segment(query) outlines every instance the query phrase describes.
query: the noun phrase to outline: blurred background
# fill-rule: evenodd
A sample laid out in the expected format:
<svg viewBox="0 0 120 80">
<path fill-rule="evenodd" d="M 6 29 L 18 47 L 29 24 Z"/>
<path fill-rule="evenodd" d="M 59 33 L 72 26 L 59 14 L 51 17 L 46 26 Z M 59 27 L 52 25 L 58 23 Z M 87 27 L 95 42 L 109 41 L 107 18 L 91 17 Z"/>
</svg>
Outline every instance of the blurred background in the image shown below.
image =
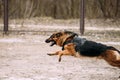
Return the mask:
<svg viewBox="0 0 120 80">
<path fill-rule="evenodd" d="M 49 36 L 55 32 L 57 32 L 67 30 L 72 31 L 79 34 L 79 37 L 88 38 L 86 39 L 102 43 L 108 45 L 113 46 L 119 50 L 120 50 L 120 0 L 84 0 L 85 12 L 84 35 L 80 35 L 80 22 L 82 18 L 80 18 L 81 16 L 81 1 L 84 1 L 82 0 L 8 0 L 8 6 L 8 20 L 8 31 L 6 35 L 2 34 L 4 33 L 4 17 L 6 17 L 4 12 L 4 3 L 2 3 L 7 0 L 5 0 L 0 0 L 0 80 L 120 80 L 120 69 L 111 66 L 107 64 L 104 60 L 96 58 L 77 58 L 64 56 L 66 57 L 62 59 L 61 63 L 58 63 L 57 59 L 58 59 L 56 56 L 50 57 L 46 54 L 51 52 L 61 50 L 61 48 L 56 46 L 52 47 L 45 43 L 45 41 Z"/>
<path fill-rule="evenodd" d="M 70 30 L 78 32 L 81 32 L 79 31 L 80 25 L 80 12 L 81 0 L 8 0 L 8 6 L 9 14 L 8 12 L 9 18 L 9 31 L 31 31 L 36 31 L 40 32 L 45 31 L 52 31 L 67 30 L 65 29 Z M 92 31 L 96 34 L 95 32 L 106 32 L 108 31 L 112 33 L 114 31 L 115 34 L 119 34 L 120 26 L 120 0 L 84 0 L 85 2 L 85 34 L 90 31 L 90 32 Z M 0 0 L 0 30 L 3 31 L 3 22 L 4 10 L 3 1 L 5 0 Z"/>
<path fill-rule="evenodd" d="M 16 19 L 36 17 L 51 17 L 55 19 L 74 19 L 79 18 L 80 12 L 80 0 L 9 0 L 9 18 L 12 19 Z M 85 0 L 85 5 L 86 5 L 85 9 L 86 13 L 86 18 L 92 19 L 109 18 L 116 19 L 120 18 L 120 1 L 118 0 Z M 3 7 L 2 4 L 2 0 L 0 2 L 0 12 L 3 12 L 2 7 Z M 0 13 L 0 17 L 4 16 L 3 15 L 3 13 Z"/>
</svg>

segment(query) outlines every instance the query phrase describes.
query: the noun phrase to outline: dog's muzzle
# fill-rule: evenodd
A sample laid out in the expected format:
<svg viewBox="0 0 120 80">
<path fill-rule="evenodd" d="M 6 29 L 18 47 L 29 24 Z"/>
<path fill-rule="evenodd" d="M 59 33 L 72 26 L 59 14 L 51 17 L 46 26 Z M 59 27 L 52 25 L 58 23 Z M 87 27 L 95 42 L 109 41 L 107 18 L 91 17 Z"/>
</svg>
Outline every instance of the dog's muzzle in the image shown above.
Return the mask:
<svg viewBox="0 0 120 80">
<path fill-rule="evenodd" d="M 56 44 L 57 43 L 53 40 L 46 39 L 45 42 L 47 43 L 51 43 L 50 47 L 51 46 L 52 46 Z"/>
</svg>

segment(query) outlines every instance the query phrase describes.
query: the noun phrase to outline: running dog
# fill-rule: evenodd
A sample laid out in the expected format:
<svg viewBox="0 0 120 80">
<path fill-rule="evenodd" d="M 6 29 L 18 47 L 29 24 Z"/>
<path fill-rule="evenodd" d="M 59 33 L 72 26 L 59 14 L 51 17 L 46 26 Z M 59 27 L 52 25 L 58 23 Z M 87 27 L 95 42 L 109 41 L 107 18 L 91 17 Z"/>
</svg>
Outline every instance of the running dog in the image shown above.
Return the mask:
<svg viewBox="0 0 120 80">
<path fill-rule="evenodd" d="M 61 51 L 56 51 L 58 52 L 47 54 L 50 56 L 54 55 L 58 55 L 59 57 L 58 61 L 60 62 L 61 60 L 62 55 L 69 55 L 77 57 L 78 56 L 77 53 L 81 56 L 92 57 L 100 57 L 106 61 L 111 65 L 117 67 L 119 67 L 120 69 L 120 51 L 115 48 L 111 46 L 109 46 L 99 43 L 92 41 L 84 39 L 86 38 L 81 38 L 77 36 L 79 35 L 73 32 L 67 31 L 62 31 L 64 32 L 59 32 L 52 34 L 49 38 L 44 41 L 47 43 L 51 43 L 51 45 L 49 46 L 57 45 L 63 48 L 62 49 Z"/>
</svg>

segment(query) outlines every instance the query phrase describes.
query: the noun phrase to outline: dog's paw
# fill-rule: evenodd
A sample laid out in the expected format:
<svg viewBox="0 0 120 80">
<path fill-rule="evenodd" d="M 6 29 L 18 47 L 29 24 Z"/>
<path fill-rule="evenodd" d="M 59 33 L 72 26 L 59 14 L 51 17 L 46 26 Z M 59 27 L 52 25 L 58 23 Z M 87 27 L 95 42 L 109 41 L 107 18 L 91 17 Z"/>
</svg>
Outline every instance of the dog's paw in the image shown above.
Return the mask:
<svg viewBox="0 0 120 80">
<path fill-rule="evenodd" d="M 47 53 L 47 55 L 52 56 L 54 54 Z"/>
<path fill-rule="evenodd" d="M 61 58 L 59 58 L 58 62 L 61 62 Z"/>
</svg>

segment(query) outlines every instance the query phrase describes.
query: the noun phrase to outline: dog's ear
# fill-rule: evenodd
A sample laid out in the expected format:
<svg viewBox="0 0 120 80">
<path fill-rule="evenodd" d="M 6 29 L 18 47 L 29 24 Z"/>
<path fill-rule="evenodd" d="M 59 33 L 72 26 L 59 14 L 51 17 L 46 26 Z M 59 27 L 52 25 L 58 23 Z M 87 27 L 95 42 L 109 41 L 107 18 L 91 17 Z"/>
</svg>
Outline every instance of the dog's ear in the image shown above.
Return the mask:
<svg viewBox="0 0 120 80">
<path fill-rule="evenodd" d="M 73 34 L 69 36 L 66 40 L 70 40 L 74 38 L 76 35 L 76 34 Z M 79 35 L 77 35 L 77 36 L 78 36 Z"/>
<path fill-rule="evenodd" d="M 78 38 L 78 35 L 74 34 L 72 34 L 68 36 L 65 41 L 67 41 L 71 40 L 75 37 L 77 36 Z"/>
<path fill-rule="evenodd" d="M 70 31 L 64 31 L 65 34 L 68 34 L 75 37 L 76 36 L 78 36 L 78 34 Z"/>
<path fill-rule="evenodd" d="M 67 34 L 71 35 L 71 37 L 79 36 L 77 35 L 79 34 L 69 31 L 64 31 L 65 34 Z"/>
</svg>

